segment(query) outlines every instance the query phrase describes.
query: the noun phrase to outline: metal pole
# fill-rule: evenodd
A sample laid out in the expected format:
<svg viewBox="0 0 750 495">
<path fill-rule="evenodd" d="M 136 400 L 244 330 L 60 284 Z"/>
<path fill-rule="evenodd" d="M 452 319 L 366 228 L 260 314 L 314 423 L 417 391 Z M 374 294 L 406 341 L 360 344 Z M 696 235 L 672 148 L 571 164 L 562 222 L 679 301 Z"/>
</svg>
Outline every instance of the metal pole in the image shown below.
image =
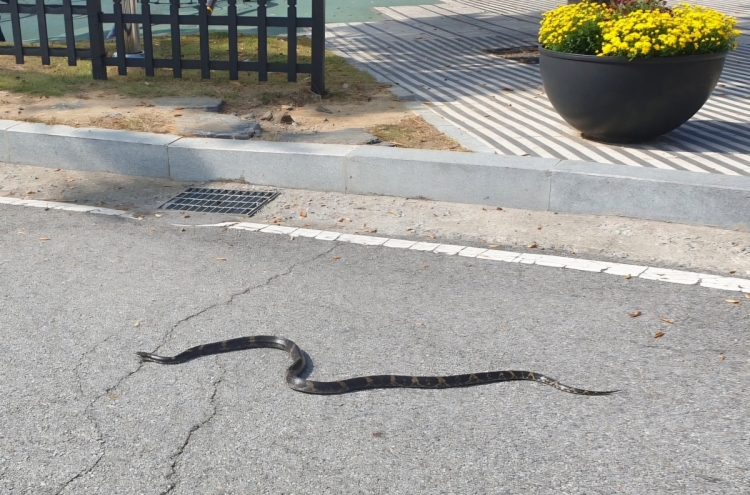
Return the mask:
<svg viewBox="0 0 750 495">
<path fill-rule="evenodd" d="M 142 53 L 139 31 L 139 25 L 134 23 L 124 23 L 125 53 L 128 54 L 138 54 Z M 123 0 L 122 5 L 123 15 L 131 14 L 136 14 L 138 13 L 136 0 Z"/>
</svg>

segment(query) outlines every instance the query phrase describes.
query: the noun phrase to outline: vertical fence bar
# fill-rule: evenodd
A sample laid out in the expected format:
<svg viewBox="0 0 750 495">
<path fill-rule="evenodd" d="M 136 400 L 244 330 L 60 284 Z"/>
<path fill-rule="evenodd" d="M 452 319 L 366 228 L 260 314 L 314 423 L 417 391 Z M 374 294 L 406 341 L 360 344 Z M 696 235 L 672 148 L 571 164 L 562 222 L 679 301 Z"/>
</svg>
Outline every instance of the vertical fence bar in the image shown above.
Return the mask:
<svg viewBox="0 0 750 495">
<path fill-rule="evenodd" d="M 297 13 L 296 0 L 287 0 L 288 4 L 287 22 L 288 32 L 287 30 L 288 42 L 288 57 L 287 61 L 288 67 L 288 82 L 297 82 Z"/>
<path fill-rule="evenodd" d="M 313 93 L 320 95 L 325 94 L 325 0 L 312 0 L 312 55 L 311 89 Z"/>
<path fill-rule="evenodd" d="M 239 80 L 238 67 L 238 63 L 239 59 L 238 48 L 237 15 L 236 0 L 228 0 L 228 38 L 229 60 L 229 80 Z"/>
<path fill-rule="evenodd" d="M 10 0 L 9 2 L 12 28 L 13 34 L 16 64 L 23 64 L 24 60 L 20 22 L 20 18 L 18 8 L 18 0 Z"/>
<path fill-rule="evenodd" d="M 141 0 L 141 4 L 143 33 L 144 60 L 145 66 L 145 72 L 146 76 L 151 77 L 155 76 L 153 57 L 153 47 L 152 26 L 151 19 L 150 0 Z"/>
<path fill-rule="evenodd" d="M 210 58 L 210 53 L 208 25 L 208 10 L 206 4 L 208 0 L 199 0 L 199 13 L 198 17 L 199 21 L 199 43 L 200 53 L 201 79 L 210 79 L 210 66 L 209 62 Z"/>
<path fill-rule="evenodd" d="M 36 0 L 37 22 L 42 65 L 50 65 L 49 43 L 48 36 L 44 0 Z"/>
<path fill-rule="evenodd" d="M 266 4 L 267 0 L 258 0 L 258 6 L 257 12 L 258 22 L 258 63 L 259 61 L 258 78 L 259 81 L 268 81 L 268 68 L 267 39 L 267 9 Z"/>
<path fill-rule="evenodd" d="M 77 64 L 76 57 L 75 37 L 72 10 L 72 4 L 71 0 L 63 0 L 63 12 L 66 42 L 66 47 L 68 63 L 69 66 L 74 66 Z"/>
<path fill-rule="evenodd" d="M 126 52 L 124 34 L 124 25 L 122 17 L 123 12 L 122 5 L 122 0 L 114 0 L 115 29 L 116 41 L 117 57 L 118 75 L 127 75 L 126 56 Z"/>
<path fill-rule="evenodd" d="M 92 75 L 95 80 L 106 80 L 107 76 L 106 67 L 104 61 L 105 53 L 104 37 L 100 20 L 101 8 L 101 0 L 86 0 L 87 12 L 92 68 Z"/>
<path fill-rule="evenodd" d="M 182 78 L 181 50 L 180 39 L 179 10 L 179 0 L 170 0 L 170 11 L 172 51 L 173 71 L 173 78 Z"/>
</svg>

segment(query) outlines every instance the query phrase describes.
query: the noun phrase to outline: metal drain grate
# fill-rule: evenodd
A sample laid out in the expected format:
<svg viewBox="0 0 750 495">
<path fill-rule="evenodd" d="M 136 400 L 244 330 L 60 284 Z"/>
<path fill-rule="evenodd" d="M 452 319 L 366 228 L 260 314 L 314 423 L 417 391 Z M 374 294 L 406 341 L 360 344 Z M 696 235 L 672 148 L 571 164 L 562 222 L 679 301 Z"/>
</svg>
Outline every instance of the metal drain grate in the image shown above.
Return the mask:
<svg viewBox="0 0 750 495">
<path fill-rule="evenodd" d="M 184 211 L 218 213 L 237 214 L 252 216 L 268 203 L 275 199 L 280 193 L 276 191 L 254 191 L 196 188 L 188 188 L 187 190 L 170 199 L 160 206 L 161 209 Z"/>
<path fill-rule="evenodd" d="M 524 64 L 539 64 L 539 52 L 538 45 L 528 45 L 508 48 L 488 49 L 484 50 L 485 52 L 507 60 L 518 62 Z"/>
</svg>

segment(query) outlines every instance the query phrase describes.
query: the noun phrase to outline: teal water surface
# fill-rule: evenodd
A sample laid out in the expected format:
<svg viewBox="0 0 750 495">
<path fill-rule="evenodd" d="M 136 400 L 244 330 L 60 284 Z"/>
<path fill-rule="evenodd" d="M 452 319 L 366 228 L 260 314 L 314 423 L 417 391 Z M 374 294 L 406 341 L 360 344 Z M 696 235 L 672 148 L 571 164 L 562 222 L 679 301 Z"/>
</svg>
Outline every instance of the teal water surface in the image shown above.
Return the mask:
<svg viewBox="0 0 750 495">
<path fill-rule="evenodd" d="M 439 3 L 439 0 L 326 0 L 326 23 L 368 22 L 381 20 L 382 16 L 374 9 L 378 7 L 420 5 Z M 25 14 L 21 20 L 21 30 L 24 41 L 28 43 L 38 42 L 38 21 L 35 15 Z M 52 40 L 64 40 L 63 15 L 47 15 L 48 37 Z M 268 4 L 268 15 L 282 17 L 286 15 L 287 5 L 284 0 L 270 0 Z M 74 16 L 74 26 L 77 39 L 88 39 L 87 20 L 82 16 Z M 255 1 L 244 2 L 240 0 L 237 5 L 239 15 L 254 15 L 257 8 Z M 9 14 L 3 14 L 0 18 L 0 27 L 6 39 L 10 41 L 13 37 Z M 169 0 L 151 0 L 152 13 L 165 14 L 169 12 Z M 298 0 L 298 17 L 309 17 L 311 13 L 311 0 Z M 195 14 L 198 0 L 182 0 L 181 15 Z M 215 15 L 226 15 L 227 7 L 227 0 L 219 0 L 214 12 Z M 155 35 L 169 34 L 169 26 L 160 26 L 154 25 L 153 30 Z M 113 12 L 113 3 L 108 0 L 102 0 L 102 7 L 105 12 Z M 197 26 L 184 26 L 181 31 L 188 35 L 197 32 Z M 269 34 L 285 34 L 283 29 L 269 29 Z M 73 0 L 73 5 L 85 5 L 85 0 Z M 47 4 L 61 4 L 62 0 L 47 0 Z M 254 27 L 240 30 L 246 33 L 254 33 Z M 225 30 L 225 27 L 218 26 L 210 29 Z M 18 3 L 36 3 L 29 0 L 23 0 Z M 105 25 L 105 35 L 112 25 Z"/>
</svg>

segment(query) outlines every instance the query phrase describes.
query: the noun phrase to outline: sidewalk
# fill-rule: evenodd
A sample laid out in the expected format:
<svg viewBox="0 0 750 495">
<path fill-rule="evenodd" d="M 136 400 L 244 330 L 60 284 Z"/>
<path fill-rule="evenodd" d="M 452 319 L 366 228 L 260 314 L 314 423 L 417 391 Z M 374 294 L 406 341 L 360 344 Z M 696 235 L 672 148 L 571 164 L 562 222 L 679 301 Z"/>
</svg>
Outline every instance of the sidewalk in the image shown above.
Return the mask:
<svg viewBox="0 0 750 495">
<path fill-rule="evenodd" d="M 329 47 L 366 70 L 398 87 L 402 96 L 420 102 L 421 115 L 469 149 L 508 155 L 554 158 L 729 175 L 750 175 L 750 48 L 747 35 L 742 36 L 739 49 L 729 54 L 722 78 L 711 99 L 693 119 L 679 129 L 653 142 L 641 145 L 607 145 L 584 140 L 558 116 L 544 95 L 537 65 L 522 64 L 490 55 L 485 50 L 535 44 L 541 12 L 555 7 L 559 1 L 545 0 L 531 4 L 518 0 L 447 0 L 441 4 L 410 7 L 390 7 L 377 9 L 390 20 L 371 23 L 348 23 L 329 26 Z M 750 11 L 735 2 L 708 0 L 701 3 L 738 17 L 740 30 L 750 29 Z"/>
</svg>

